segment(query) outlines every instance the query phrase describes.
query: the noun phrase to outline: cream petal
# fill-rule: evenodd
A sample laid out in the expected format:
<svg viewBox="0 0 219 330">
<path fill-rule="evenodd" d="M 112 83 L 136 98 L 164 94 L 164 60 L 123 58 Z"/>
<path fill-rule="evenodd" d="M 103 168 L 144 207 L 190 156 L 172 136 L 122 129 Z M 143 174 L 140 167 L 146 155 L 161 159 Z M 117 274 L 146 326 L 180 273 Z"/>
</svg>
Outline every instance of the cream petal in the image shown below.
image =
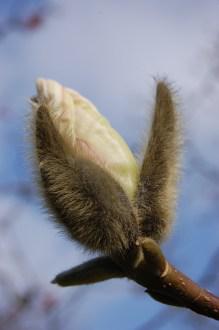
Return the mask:
<svg viewBox="0 0 219 330">
<path fill-rule="evenodd" d="M 44 104 L 48 107 L 50 114 L 59 132 L 68 144 L 73 148 L 74 143 L 76 138 L 75 131 L 75 110 L 74 103 L 72 98 L 69 94 L 64 87 L 57 82 L 53 80 L 38 79 L 36 83 L 38 103 L 40 105 Z"/>
<path fill-rule="evenodd" d="M 136 160 L 133 155 L 128 146 L 118 132 L 112 128 L 108 120 L 103 117 L 92 103 L 77 92 L 69 88 L 66 88 L 57 82 L 52 80 L 37 79 L 37 97 L 40 104 L 44 104 L 48 106 L 51 115 L 57 128 L 62 136 L 73 151 L 73 147 L 79 148 L 83 155 L 95 161 L 106 169 L 123 188 L 131 200 L 134 195 L 137 183 L 138 173 L 138 168 Z"/>
</svg>

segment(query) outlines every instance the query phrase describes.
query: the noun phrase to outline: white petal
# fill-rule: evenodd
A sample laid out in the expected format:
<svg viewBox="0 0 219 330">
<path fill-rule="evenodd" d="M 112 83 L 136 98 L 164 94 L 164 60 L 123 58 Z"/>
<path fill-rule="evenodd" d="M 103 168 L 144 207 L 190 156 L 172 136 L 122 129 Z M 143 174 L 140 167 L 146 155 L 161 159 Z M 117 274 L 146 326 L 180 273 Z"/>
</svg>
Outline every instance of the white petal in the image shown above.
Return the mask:
<svg viewBox="0 0 219 330">
<path fill-rule="evenodd" d="M 52 118 L 56 126 L 68 145 L 72 146 L 72 150 L 77 145 L 84 156 L 90 158 L 108 171 L 120 184 L 131 200 L 134 195 L 137 183 L 138 169 L 136 161 L 128 146 L 119 134 L 112 128 L 110 124 L 97 110 L 93 104 L 74 90 L 67 88 L 52 80 L 38 79 L 37 84 L 38 99 L 40 104 L 47 104 Z"/>
<path fill-rule="evenodd" d="M 75 134 L 75 118 L 74 103 L 72 98 L 69 94 L 64 87 L 57 82 L 52 80 L 38 79 L 36 83 L 37 92 L 37 96 L 39 105 L 45 105 L 48 107 L 51 117 L 60 133 L 65 140 L 73 146 L 76 137 Z"/>
</svg>

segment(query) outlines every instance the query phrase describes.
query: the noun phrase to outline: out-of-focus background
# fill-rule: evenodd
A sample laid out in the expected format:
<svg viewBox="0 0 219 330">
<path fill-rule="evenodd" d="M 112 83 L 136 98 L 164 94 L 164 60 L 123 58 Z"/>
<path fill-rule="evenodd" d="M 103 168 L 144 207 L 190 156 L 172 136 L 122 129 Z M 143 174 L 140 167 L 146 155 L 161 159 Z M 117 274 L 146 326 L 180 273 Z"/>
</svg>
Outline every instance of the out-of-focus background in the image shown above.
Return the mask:
<svg viewBox="0 0 219 330">
<path fill-rule="evenodd" d="M 28 98 L 35 93 L 35 81 L 38 76 L 53 79 L 77 90 L 95 103 L 98 108 L 127 141 L 134 153 L 139 149 L 145 129 L 149 127 L 155 88 L 153 77 L 167 76 L 178 92 L 184 130 L 184 142 L 182 176 L 176 222 L 171 237 L 163 246 L 166 255 L 171 262 L 206 288 L 219 295 L 219 19 L 219 4 L 218 0 L 202 1 L 157 0 L 151 1 L 112 0 L 108 1 L 63 0 L 59 1 L 45 0 L 0 0 L 0 241 L 0 330 L 19 330 L 120 330 L 219 329 L 218 323 L 197 315 L 187 310 L 164 306 L 154 301 L 138 286 L 125 280 L 114 280 L 91 286 L 62 289 L 50 284 L 50 280 L 59 272 L 92 257 L 82 252 L 78 246 L 68 240 L 55 229 L 41 209 L 31 177 L 31 167 L 27 160 L 28 144 L 25 136 L 26 116 L 29 111 Z"/>
</svg>

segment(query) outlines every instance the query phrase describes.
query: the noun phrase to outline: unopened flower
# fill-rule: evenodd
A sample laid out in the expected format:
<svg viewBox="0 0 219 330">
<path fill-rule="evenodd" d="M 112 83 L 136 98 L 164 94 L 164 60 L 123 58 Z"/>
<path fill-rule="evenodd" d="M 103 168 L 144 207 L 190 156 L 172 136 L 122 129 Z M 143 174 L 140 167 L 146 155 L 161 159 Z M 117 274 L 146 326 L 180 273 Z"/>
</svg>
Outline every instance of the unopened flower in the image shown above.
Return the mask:
<svg viewBox="0 0 219 330">
<path fill-rule="evenodd" d="M 76 150 L 84 157 L 88 158 L 102 167 L 111 174 L 114 179 L 120 184 L 126 193 L 130 200 L 133 199 L 136 189 L 138 174 L 138 169 L 136 160 L 133 155 L 128 146 L 116 130 L 113 129 L 108 121 L 100 114 L 92 103 L 75 91 L 65 87 L 54 80 L 38 79 L 36 84 L 37 90 L 37 96 L 32 99 L 33 108 L 37 108 L 41 105 L 47 106 L 51 117 L 59 133 L 65 141 L 65 144 L 68 148 L 67 153 L 71 154 Z"/>
</svg>

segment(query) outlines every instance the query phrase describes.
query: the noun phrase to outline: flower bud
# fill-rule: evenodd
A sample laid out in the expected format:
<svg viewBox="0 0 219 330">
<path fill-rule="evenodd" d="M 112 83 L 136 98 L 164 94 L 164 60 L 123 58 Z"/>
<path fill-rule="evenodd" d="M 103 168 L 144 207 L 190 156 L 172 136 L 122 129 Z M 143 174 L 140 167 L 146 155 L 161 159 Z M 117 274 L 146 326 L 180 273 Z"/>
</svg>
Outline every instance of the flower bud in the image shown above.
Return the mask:
<svg viewBox="0 0 219 330">
<path fill-rule="evenodd" d="M 33 107 L 37 107 L 41 105 L 45 105 L 49 108 L 50 115 L 57 129 L 68 147 L 67 153 L 72 154 L 76 151 L 83 157 L 88 158 L 102 167 L 120 184 L 131 201 L 134 196 L 137 183 L 138 171 L 137 163 L 133 155 L 128 146 L 116 130 L 113 129 L 108 121 L 100 114 L 92 103 L 75 91 L 65 87 L 53 80 L 38 79 L 36 84 L 37 88 L 37 96 L 33 101 Z"/>
</svg>

